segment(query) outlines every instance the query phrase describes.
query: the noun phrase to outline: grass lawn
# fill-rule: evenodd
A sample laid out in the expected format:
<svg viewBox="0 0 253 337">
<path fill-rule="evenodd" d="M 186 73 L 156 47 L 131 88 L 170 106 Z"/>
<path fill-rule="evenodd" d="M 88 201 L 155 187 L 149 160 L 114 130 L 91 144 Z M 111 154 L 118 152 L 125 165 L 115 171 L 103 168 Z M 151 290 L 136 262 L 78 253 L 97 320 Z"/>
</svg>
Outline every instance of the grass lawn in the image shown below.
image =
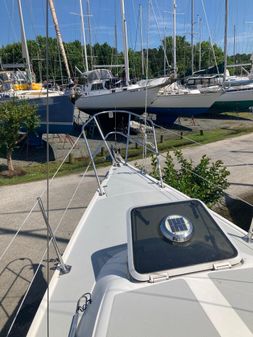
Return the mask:
<svg viewBox="0 0 253 337">
<path fill-rule="evenodd" d="M 231 128 L 220 129 L 216 129 L 205 131 L 201 135 L 199 131 L 189 133 L 189 134 L 181 139 L 180 134 L 176 135 L 174 139 L 170 139 L 158 144 L 159 150 L 161 152 L 165 152 L 174 148 L 180 148 L 192 145 L 194 141 L 200 144 L 205 144 L 228 138 L 242 135 L 253 132 L 253 125 L 249 127 L 244 126 L 244 127 L 229 129 Z M 21 168 L 25 173 L 25 175 L 9 178 L 0 176 L 0 186 L 17 184 L 22 183 L 45 179 L 47 176 L 47 168 L 49 171 L 49 176 L 52 177 L 57 169 L 60 165 L 60 162 L 53 161 L 48 164 L 48 167 L 46 163 L 28 165 Z M 61 176 L 83 172 L 86 168 L 89 162 L 88 158 L 80 160 L 76 160 L 71 163 L 64 163 L 56 176 Z M 129 150 L 128 160 L 135 160 L 142 157 L 142 148 L 133 148 Z M 98 167 L 109 165 L 111 163 L 105 160 L 106 153 L 103 157 L 101 155 L 96 157 L 96 163 Z M 124 158 L 124 151 L 122 154 Z"/>
</svg>

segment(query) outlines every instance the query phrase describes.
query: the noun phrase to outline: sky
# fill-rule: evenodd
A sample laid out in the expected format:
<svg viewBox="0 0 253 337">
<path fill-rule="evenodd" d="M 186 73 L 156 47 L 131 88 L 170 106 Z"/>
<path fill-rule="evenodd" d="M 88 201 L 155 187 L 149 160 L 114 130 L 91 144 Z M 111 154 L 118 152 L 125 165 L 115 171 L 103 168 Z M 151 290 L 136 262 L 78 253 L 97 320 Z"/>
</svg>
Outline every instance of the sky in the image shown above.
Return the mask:
<svg viewBox="0 0 253 337">
<path fill-rule="evenodd" d="M 172 35 L 172 0 L 125 0 L 125 6 L 129 47 L 135 50 L 140 50 L 141 46 L 139 11 L 139 6 L 142 5 L 143 11 L 143 47 L 155 48 L 159 46 L 165 34 Z M 91 40 L 92 44 L 97 42 L 102 43 L 106 42 L 115 48 L 115 21 L 117 33 L 118 49 L 122 51 L 122 40 L 120 12 L 120 0 L 90 0 L 90 8 Z M 234 50 L 239 53 L 253 53 L 253 0 L 229 0 L 228 35 L 228 54 L 232 55 Z M 204 40 L 210 40 L 223 48 L 224 40 L 224 34 L 225 0 L 194 0 L 194 43 Z M 80 0 L 54 0 L 55 6 L 63 41 L 68 42 L 76 40 L 82 41 L 80 13 Z M 46 28 L 46 0 L 21 0 L 27 39 L 34 39 L 38 35 L 45 36 Z M 0 0 L 0 13 L 1 19 L 0 42 L 1 46 L 11 43 L 20 41 L 20 21 L 19 21 L 17 0 Z M 191 38 L 191 0 L 177 0 L 177 35 L 184 35 L 189 42 Z M 87 0 L 82 0 L 85 23 L 86 39 L 89 43 L 87 8 Z M 55 38 L 55 32 L 51 16 L 49 14 L 49 35 Z"/>
</svg>

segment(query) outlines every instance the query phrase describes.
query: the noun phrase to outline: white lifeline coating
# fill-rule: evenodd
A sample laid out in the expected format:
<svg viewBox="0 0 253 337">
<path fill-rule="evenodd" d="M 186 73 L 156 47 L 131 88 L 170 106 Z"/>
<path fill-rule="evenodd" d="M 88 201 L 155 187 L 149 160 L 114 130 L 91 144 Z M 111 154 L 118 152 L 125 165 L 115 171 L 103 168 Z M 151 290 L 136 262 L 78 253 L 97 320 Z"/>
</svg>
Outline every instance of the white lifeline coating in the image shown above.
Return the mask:
<svg viewBox="0 0 253 337">
<path fill-rule="evenodd" d="M 237 337 L 241 336 L 246 337 L 252 337 L 253 335 L 246 325 L 239 316 L 234 309 L 218 289 L 213 282 L 206 276 L 202 276 L 200 277 L 186 277 L 187 284 L 188 284 L 197 299 L 210 320 L 218 332 L 222 337 Z"/>
</svg>

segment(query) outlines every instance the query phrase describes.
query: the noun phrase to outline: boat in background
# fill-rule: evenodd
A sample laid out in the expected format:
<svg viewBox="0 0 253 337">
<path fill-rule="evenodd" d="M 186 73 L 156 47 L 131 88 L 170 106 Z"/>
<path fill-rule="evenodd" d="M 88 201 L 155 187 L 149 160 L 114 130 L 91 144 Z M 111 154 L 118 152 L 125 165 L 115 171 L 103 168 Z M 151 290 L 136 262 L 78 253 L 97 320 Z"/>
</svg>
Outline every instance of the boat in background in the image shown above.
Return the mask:
<svg viewBox="0 0 253 337">
<path fill-rule="evenodd" d="M 174 337 L 188 336 L 201 337 L 252 337 L 253 332 L 252 315 L 253 310 L 252 283 L 253 266 L 252 227 L 248 233 L 209 209 L 200 200 L 192 199 L 164 183 L 162 177 L 154 126 L 152 122 L 127 111 L 128 120 L 139 119 L 141 123 L 147 123 L 151 130 L 149 139 L 142 137 L 142 146 L 156 157 L 159 178 L 155 179 L 144 172 L 128 163 L 128 145 L 132 140 L 129 127 L 126 134 L 113 130 L 105 134 L 99 131 L 112 163 L 104 181 L 100 182 L 94 159 L 95 153 L 91 151 L 85 132 L 86 127 L 94 120 L 97 125 L 99 115 L 109 113 L 105 112 L 93 116 L 83 127 L 83 136 L 93 166 L 98 188 L 92 200 L 81 219 L 66 249 L 61 262 L 54 274 L 49 286 L 49 296 L 45 295 L 39 307 L 28 333 L 26 337 L 44 337 L 47 332 L 53 337 L 108 337 L 151 336 L 163 337 L 169 334 Z M 124 158 L 119 154 L 118 145 L 111 147 L 108 142 L 111 136 L 116 141 L 120 135 L 121 146 L 126 148 Z M 117 111 L 110 111 L 115 116 Z"/>
<path fill-rule="evenodd" d="M 6 69 L 1 71 L 0 72 L 0 103 L 11 99 L 24 100 L 28 100 L 29 102 L 37 107 L 37 112 L 40 118 L 40 126 L 35 130 L 39 135 L 46 133 L 46 122 L 47 98 L 48 96 L 49 118 L 49 133 L 71 133 L 73 130 L 74 104 L 71 102 L 69 90 L 62 91 L 53 87 L 47 88 L 47 84 L 43 86 L 41 83 L 37 83 L 35 82 L 29 83 L 27 76 L 27 72 L 19 69 Z"/>
<path fill-rule="evenodd" d="M 217 98 L 210 107 L 210 112 L 226 112 L 230 111 L 243 112 L 248 112 L 253 105 L 253 80 L 247 77 L 227 76 L 225 83 L 223 80 L 223 75 L 206 75 L 190 76 L 184 81 L 187 88 L 191 90 L 199 90 L 204 93 L 214 89 L 223 87 L 223 94 L 218 97 Z"/>
<path fill-rule="evenodd" d="M 207 113 L 209 109 L 218 98 L 223 96 L 223 93 L 220 87 L 209 88 L 209 90 L 202 91 L 197 89 L 188 89 L 181 85 L 175 82 L 170 85 L 165 87 L 159 91 L 156 99 L 148 106 L 147 110 L 148 112 L 156 115 L 156 123 L 160 125 L 167 126 L 171 126 L 175 121 L 179 117 L 194 117 L 198 115 L 203 113 Z"/>
<path fill-rule="evenodd" d="M 79 109 L 91 115 L 98 112 L 108 110 L 130 110 L 136 113 L 141 114 L 145 112 L 145 107 L 149 106 L 156 97 L 159 90 L 171 81 L 168 77 L 155 80 L 142 81 L 132 84 L 130 80 L 129 70 L 128 47 L 127 28 L 125 14 L 124 0 L 121 0 L 121 10 L 122 32 L 124 51 L 124 66 L 122 79 L 115 79 L 110 70 L 101 66 L 100 69 L 85 72 L 82 75 L 86 82 L 79 92 L 75 105 Z M 109 123 L 105 119 L 103 123 Z"/>
<path fill-rule="evenodd" d="M 48 115 L 49 121 L 49 133 L 71 133 L 73 130 L 74 108 L 74 104 L 71 102 L 69 89 L 64 92 L 53 86 L 49 87 L 49 83 L 36 83 L 35 74 L 33 73 L 28 50 L 21 3 L 21 0 L 18 0 L 18 6 L 22 40 L 22 55 L 25 60 L 25 65 L 21 65 L 25 70 L 20 71 L 20 65 L 1 65 L 2 70 L 0 73 L 0 103 L 10 99 L 25 100 L 32 104 L 37 106 L 37 112 L 40 118 L 40 125 L 36 130 L 40 137 L 44 133 L 46 132 L 47 125 L 47 105 L 49 113 Z M 53 0 L 50 1 L 50 6 L 57 34 L 57 39 L 61 38 L 53 2 Z M 65 55 L 64 47 L 62 41 L 59 41 L 63 54 Z M 66 56 L 64 59 L 67 64 Z"/>
<path fill-rule="evenodd" d="M 106 69 L 97 69 L 84 73 L 83 75 L 86 80 L 86 84 L 82 87 L 78 97 L 75 103 L 75 106 L 82 111 L 92 115 L 98 112 L 108 110 L 130 110 L 136 113 L 141 114 L 145 112 L 145 104 L 150 105 L 156 98 L 159 90 L 168 83 L 169 79 L 167 78 L 163 78 L 141 82 L 137 82 L 136 84 L 129 84 L 127 85 L 119 79 L 113 76 L 110 70 Z"/>
<path fill-rule="evenodd" d="M 233 86 L 229 88 L 225 89 L 225 91 L 223 95 L 219 97 L 217 101 L 215 101 L 215 102 L 210 109 L 211 112 L 229 112 L 227 111 L 236 112 L 248 112 L 252 110 L 253 104 L 253 83 L 249 85 L 243 85 L 236 87 Z"/>
<path fill-rule="evenodd" d="M 228 69 L 227 62 L 227 42 L 228 38 L 227 34 L 228 30 L 228 0 L 225 0 L 225 14 L 224 45 L 224 62 L 222 65 L 222 74 L 211 75 L 214 86 L 221 85 L 224 90 L 224 94 L 219 97 L 215 102 L 210 109 L 210 112 L 247 111 L 252 110 L 253 102 L 253 53 L 250 59 L 251 63 L 242 65 L 238 64 L 230 65 L 230 67 L 236 67 L 240 66 L 251 65 L 251 69 L 250 72 L 247 72 L 247 76 L 230 76 Z M 200 84 L 202 91 L 210 90 L 210 83 L 208 77 L 208 75 L 204 74 L 205 70 L 202 70 L 195 73 L 195 75 L 190 77 L 186 81 L 191 87 Z M 217 65 L 208 69 L 212 73 L 214 71 L 219 72 L 219 66 Z M 202 78 L 203 74 L 206 79 Z M 244 71 L 246 71 L 244 67 Z"/>
</svg>

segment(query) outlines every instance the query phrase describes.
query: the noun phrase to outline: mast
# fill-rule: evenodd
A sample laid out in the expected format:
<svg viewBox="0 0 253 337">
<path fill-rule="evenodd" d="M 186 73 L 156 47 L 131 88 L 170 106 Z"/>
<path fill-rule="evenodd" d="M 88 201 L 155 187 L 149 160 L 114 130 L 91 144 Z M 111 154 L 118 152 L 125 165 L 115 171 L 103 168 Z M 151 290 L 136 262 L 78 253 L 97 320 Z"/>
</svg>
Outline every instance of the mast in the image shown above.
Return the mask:
<svg viewBox="0 0 253 337">
<path fill-rule="evenodd" d="M 21 0 L 18 0 L 18 5 L 20 20 L 21 28 L 22 46 L 22 55 L 26 60 L 27 70 L 28 76 L 28 80 L 31 84 L 32 82 L 32 75 L 30 59 L 27 45 L 27 41 L 24 26 L 23 13 L 22 11 Z"/>
<path fill-rule="evenodd" d="M 82 0 L 80 0 L 80 12 L 81 22 L 82 34 L 83 42 L 84 56 L 84 60 L 85 70 L 87 71 L 89 70 L 88 67 L 87 50 L 86 45 L 86 39 L 84 25 L 84 18 L 83 13 Z"/>
<path fill-rule="evenodd" d="M 191 0 L 191 71 L 193 75 L 194 71 L 194 46 L 193 44 L 194 40 L 193 42 L 194 36 L 194 0 Z"/>
<path fill-rule="evenodd" d="M 164 36 L 163 51 L 164 56 L 163 59 L 164 77 L 165 75 L 166 77 L 166 68 L 167 62 L 166 64 L 167 58 L 166 59 L 167 47 L 166 32 L 165 16 L 164 14 L 163 16 L 163 20 L 164 32 Z"/>
<path fill-rule="evenodd" d="M 89 41 L 90 53 L 90 60 L 91 68 L 93 68 L 93 53 L 92 44 L 91 35 L 91 31 L 90 16 L 91 18 L 90 9 L 90 2 L 91 1 L 87 0 L 87 10 L 88 26 Z"/>
<path fill-rule="evenodd" d="M 54 5 L 53 0 L 48 0 L 54 24 L 57 38 L 62 55 L 66 70 L 68 78 L 69 80 L 71 77 L 69 67 L 66 55 L 65 50 L 62 39 L 61 34 L 59 28 L 58 22 Z"/>
<path fill-rule="evenodd" d="M 225 21 L 224 38 L 224 69 L 223 80 L 225 84 L 226 77 L 227 61 L 227 34 L 228 18 L 228 0 L 225 0 Z"/>
<path fill-rule="evenodd" d="M 141 60 L 142 72 L 142 76 L 143 78 L 145 74 L 144 65 L 144 58 L 143 41 L 143 35 L 142 18 L 142 6 L 140 3 L 139 7 L 140 13 L 140 27 L 141 43 Z"/>
<path fill-rule="evenodd" d="M 177 67 L 176 50 L 176 0 L 173 0 L 173 58 L 174 78 L 177 78 Z"/>
<path fill-rule="evenodd" d="M 235 23 L 233 29 L 234 27 L 234 36 L 233 47 L 234 61 L 234 65 L 236 64 L 236 28 Z M 235 67 L 234 67 L 234 71 L 235 71 Z"/>
<path fill-rule="evenodd" d="M 201 56 L 202 58 L 201 51 L 202 35 L 202 19 L 203 18 L 199 17 L 199 70 L 201 70 Z"/>
<path fill-rule="evenodd" d="M 129 66 L 128 53 L 128 49 L 127 32 L 127 28 L 125 15 L 124 0 L 121 0 L 121 13 L 122 23 L 123 41 L 124 51 L 125 75 L 126 85 L 130 84 L 129 83 L 130 78 L 129 75 Z"/>
<path fill-rule="evenodd" d="M 114 63 L 118 64 L 118 43 L 117 28 L 117 21 L 116 14 L 114 15 L 115 17 L 114 26 L 114 30 L 115 46 L 115 50 L 116 62 Z M 116 1 L 115 3 L 115 14 L 116 12 Z M 118 70 L 117 71 L 118 73 Z"/>
</svg>

